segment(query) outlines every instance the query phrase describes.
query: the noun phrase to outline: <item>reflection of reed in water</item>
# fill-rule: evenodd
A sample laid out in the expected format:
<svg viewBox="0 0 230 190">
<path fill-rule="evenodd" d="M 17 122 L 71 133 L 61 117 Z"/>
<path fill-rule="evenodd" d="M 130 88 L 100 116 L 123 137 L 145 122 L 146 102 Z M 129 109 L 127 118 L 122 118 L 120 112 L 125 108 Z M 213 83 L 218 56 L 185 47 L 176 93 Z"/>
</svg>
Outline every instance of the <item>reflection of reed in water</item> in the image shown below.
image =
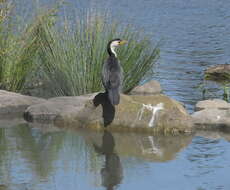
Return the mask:
<svg viewBox="0 0 230 190">
<path fill-rule="evenodd" d="M 110 132 L 106 131 L 105 131 L 103 136 L 102 139 L 102 146 L 96 146 L 98 145 L 94 144 L 95 151 L 100 154 L 105 156 L 105 164 L 103 168 L 101 169 L 102 185 L 108 190 L 112 190 L 116 185 L 120 184 L 123 177 L 123 172 L 122 167 L 119 156 L 116 154 L 114 150 L 115 146 L 115 142 L 114 138 Z"/>
<path fill-rule="evenodd" d="M 60 151 L 63 143 L 64 138 L 63 133 L 55 132 L 56 133 L 46 132 L 41 132 L 41 130 L 37 130 L 34 128 L 32 129 L 26 125 L 24 126 L 17 127 L 13 129 L 13 133 L 17 139 L 17 147 L 21 154 L 23 158 L 25 158 L 30 163 L 34 163 L 30 165 L 32 169 L 37 175 L 38 178 L 45 179 L 50 175 L 55 168 L 53 167 L 53 163 L 57 160 L 59 151 Z"/>
</svg>

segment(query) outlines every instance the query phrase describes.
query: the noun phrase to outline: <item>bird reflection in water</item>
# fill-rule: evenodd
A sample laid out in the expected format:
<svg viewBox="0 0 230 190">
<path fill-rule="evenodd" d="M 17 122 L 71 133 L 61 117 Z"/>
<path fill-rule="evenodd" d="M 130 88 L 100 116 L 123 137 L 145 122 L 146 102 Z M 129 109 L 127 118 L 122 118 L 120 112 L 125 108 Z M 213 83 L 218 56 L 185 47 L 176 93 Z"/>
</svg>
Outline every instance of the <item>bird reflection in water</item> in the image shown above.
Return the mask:
<svg viewBox="0 0 230 190">
<path fill-rule="evenodd" d="M 122 167 L 119 156 L 116 154 L 114 150 L 115 146 L 115 142 L 114 138 L 112 134 L 106 130 L 105 129 L 102 139 L 102 144 L 103 145 L 99 146 L 95 144 L 94 143 L 94 147 L 95 151 L 101 155 L 105 156 L 105 164 L 103 168 L 101 169 L 102 185 L 108 190 L 113 190 L 117 185 L 121 183 L 123 176 L 123 172 Z"/>
</svg>

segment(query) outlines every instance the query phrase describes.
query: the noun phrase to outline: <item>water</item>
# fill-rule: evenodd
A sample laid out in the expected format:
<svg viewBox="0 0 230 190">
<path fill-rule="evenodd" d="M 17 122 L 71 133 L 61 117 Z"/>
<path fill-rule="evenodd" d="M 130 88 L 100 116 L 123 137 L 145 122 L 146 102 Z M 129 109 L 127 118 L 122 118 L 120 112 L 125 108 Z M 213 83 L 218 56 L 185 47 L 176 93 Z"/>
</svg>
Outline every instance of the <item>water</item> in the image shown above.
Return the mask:
<svg viewBox="0 0 230 190">
<path fill-rule="evenodd" d="M 230 138 L 228 134 L 213 132 L 199 132 L 194 136 L 165 137 L 129 134 L 105 134 L 104 139 L 107 145 L 102 148 L 104 134 L 87 131 L 63 131 L 51 128 L 35 128 L 25 125 L 3 124 L 1 119 L 0 124 L 0 185 L 0 189 L 4 189 L 3 184 L 11 190 L 61 190 L 65 189 L 72 190 L 109 189 L 130 190 L 148 189 L 167 190 L 230 190 L 230 182 L 228 178 L 230 170 L 230 146 L 229 142 Z M 112 15 L 123 23 L 131 23 L 152 36 L 153 41 L 162 40 L 161 57 L 156 68 L 154 79 L 159 80 L 166 94 L 184 103 L 189 111 L 191 112 L 195 103 L 202 99 L 201 89 L 197 88 L 203 81 L 203 70 L 209 66 L 229 62 L 230 52 L 230 1 L 222 0 L 151 0 L 124 0 L 116 1 L 108 0 L 80 1 L 68 0 L 75 7 L 79 6 L 86 7 L 90 5 L 110 10 Z M 213 82 L 207 85 L 210 92 L 207 97 L 221 97 L 221 92 Z M 30 0 L 23 0 L 22 7 L 30 9 Z"/>
<path fill-rule="evenodd" d="M 211 132 L 213 133 L 201 132 L 195 136 L 150 136 L 146 135 L 110 133 L 108 132 L 104 133 L 80 130 L 62 130 L 51 127 L 44 126 L 39 128 L 23 124 L 12 127 L 8 126 L 0 127 L 0 184 L 4 184 L 11 190 L 58 190 L 69 189 L 67 190 L 114 189 L 125 190 L 130 189 L 134 190 L 145 189 L 172 190 L 208 190 L 221 189 L 228 190 L 230 187 L 230 182 L 228 178 L 230 170 L 229 155 L 230 157 L 230 136 L 223 133 Z"/>
</svg>

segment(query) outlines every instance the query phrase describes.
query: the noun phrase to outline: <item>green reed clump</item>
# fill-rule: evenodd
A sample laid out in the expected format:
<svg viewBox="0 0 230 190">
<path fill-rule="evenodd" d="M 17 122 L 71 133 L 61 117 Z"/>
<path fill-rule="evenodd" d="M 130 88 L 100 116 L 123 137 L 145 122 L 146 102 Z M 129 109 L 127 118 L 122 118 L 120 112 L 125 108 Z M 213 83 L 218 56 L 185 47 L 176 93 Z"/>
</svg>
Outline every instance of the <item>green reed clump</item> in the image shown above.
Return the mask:
<svg viewBox="0 0 230 190">
<path fill-rule="evenodd" d="M 109 40 L 119 37 L 119 38 L 128 40 L 128 45 L 121 48 L 118 53 L 119 58 L 124 71 L 124 76 L 123 91 L 128 92 L 132 89 L 152 71 L 154 65 L 159 57 L 159 46 L 153 46 L 149 38 L 144 35 L 140 32 L 136 32 L 132 27 L 123 25 L 121 26 L 116 22 L 108 19 L 108 15 L 89 12 L 84 16 L 77 19 L 76 27 L 74 29 L 70 29 L 69 24 L 66 24 L 64 29 L 59 31 L 53 27 L 44 26 L 46 35 L 43 35 L 44 39 L 41 39 L 43 52 L 41 57 L 45 79 L 46 78 L 49 83 L 49 88 L 57 95 L 78 95 L 95 92 L 99 91 L 103 89 L 101 81 L 101 70 L 103 62 L 106 60 L 107 56 L 106 47 Z"/>
<path fill-rule="evenodd" d="M 41 12 L 34 18 L 30 19 L 30 23 L 23 24 L 15 22 L 11 13 L 12 7 L 10 3 L 5 0 L 0 2 L 0 89 L 23 92 L 27 86 L 32 86 L 37 82 L 47 87 L 44 89 L 53 95 L 78 95 L 95 92 L 99 91 L 103 89 L 101 81 L 101 70 L 103 62 L 106 60 L 107 56 L 106 48 L 108 41 L 114 38 L 119 38 L 128 40 L 128 44 L 118 50 L 119 59 L 124 70 L 123 92 L 128 92 L 146 78 L 151 71 L 159 56 L 159 46 L 153 46 L 149 38 L 142 33 L 136 31 L 130 26 L 121 25 L 109 18 L 107 14 L 100 14 L 95 11 L 94 12 L 88 11 L 85 16 L 78 17 L 74 27 L 66 21 L 63 23 L 57 22 L 56 12 L 59 7 Z M 19 26 L 24 29 L 17 32 Z"/>
<path fill-rule="evenodd" d="M 25 87 L 25 83 L 30 77 L 31 73 L 35 72 L 38 66 L 37 61 L 39 57 L 40 43 L 41 36 L 43 33 L 43 27 L 44 23 L 49 22 L 50 18 L 51 11 L 50 10 L 43 13 L 32 19 L 30 24 L 23 24 L 13 19 L 13 13 L 12 5 L 6 0 L 4 1 L 0 1 L 0 64 L 0 89 L 4 89 L 17 92 L 22 91 Z M 25 28 L 21 31 L 16 30 L 20 27 Z"/>
<path fill-rule="evenodd" d="M 4 81 L 5 68 L 7 67 L 6 60 L 6 55 L 8 54 L 10 46 L 10 42 L 9 38 L 11 34 L 11 33 L 8 32 L 10 27 L 9 24 L 10 23 L 6 21 L 9 20 L 9 16 L 11 8 L 10 4 L 8 2 L 4 1 L 0 1 L 0 89 L 3 85 Z"/>
</svg>

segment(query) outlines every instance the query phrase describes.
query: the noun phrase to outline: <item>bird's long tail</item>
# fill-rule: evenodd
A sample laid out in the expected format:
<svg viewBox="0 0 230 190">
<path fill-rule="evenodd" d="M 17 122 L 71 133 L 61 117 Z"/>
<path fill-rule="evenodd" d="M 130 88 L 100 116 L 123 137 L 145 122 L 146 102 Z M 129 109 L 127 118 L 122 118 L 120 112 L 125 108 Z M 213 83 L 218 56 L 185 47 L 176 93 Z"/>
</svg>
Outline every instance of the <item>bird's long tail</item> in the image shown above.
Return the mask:
<svg viewBox="0 0 230 190">
<path fill-rule="evenodd" d="M 111 104 L 114 105 L 118 105 L 120 101 L 120 98 L 119 89 L 113 88 L 114 89 L 109 89 L 108 92 L 108 97 L 110 101 Z"/>
</svg>

